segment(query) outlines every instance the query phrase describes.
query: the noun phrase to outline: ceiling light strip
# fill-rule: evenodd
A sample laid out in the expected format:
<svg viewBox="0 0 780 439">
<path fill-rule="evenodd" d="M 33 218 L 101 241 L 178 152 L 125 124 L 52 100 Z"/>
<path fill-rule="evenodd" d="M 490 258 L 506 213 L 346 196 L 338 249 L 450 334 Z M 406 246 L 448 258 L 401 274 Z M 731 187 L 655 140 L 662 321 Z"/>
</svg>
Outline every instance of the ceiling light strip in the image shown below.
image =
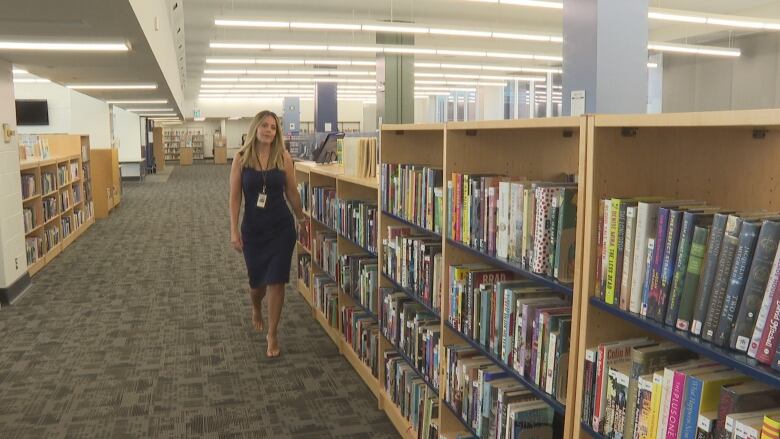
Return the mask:
<svg viewBox="0 0 780 439">
<path fill-rule="evenodd" d="M 157 89 L 157 84 L 70 84 L 65 87 L 72 89 L 79 90 L 134 90 L 153 89 Z"/>
<path fill-rule="evenodd" d="M 0 41 L 0 50 L 22 50 L 45 51 L 127 51 L 131 48 L 125 43 L 73 43 L 51 42 L 29 42 L 7 41 Z"/>
</svg>

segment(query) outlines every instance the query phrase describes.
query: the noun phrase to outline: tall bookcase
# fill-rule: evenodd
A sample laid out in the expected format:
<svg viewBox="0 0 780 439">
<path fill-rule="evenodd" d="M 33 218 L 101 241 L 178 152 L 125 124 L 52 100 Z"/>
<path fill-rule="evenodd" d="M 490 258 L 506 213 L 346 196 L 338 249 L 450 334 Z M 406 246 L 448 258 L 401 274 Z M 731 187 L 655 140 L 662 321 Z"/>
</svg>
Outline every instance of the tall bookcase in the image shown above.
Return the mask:
<svg viewBox="0 0 780 439">
<path fill-rule="evenodd" d="M 25 238 L 27 249 L 27 262 L 29 275 L 34 275 L 50 262 L 86 231 L 95 221 L 94 208 L 92 196 L 91 163 L 91 153 L 88 135 L 41 135 L 40 138 L 49 145 L 49 158 L 32 158 L 20 161 L 20 178 L 23 185 L 32 190 L 23 189 L 23 213 L 30 219 L 25 221 Z"/>
<path fill-rule="evenodd" d="M 578 366 L 585 363 L 585 350 L 600 343 L 640 336 L 658 340 L 667 340 L 737 371 L 771 387 L 780 388 L 780 373 L 743 354 L 717 347 L 691 334 L 602 302 L 595 284 L 598 249 L 599 200 L 603 198 L 658 195 L 682 199 L 698 199 L 726 209 L 765 209 L 777 212 L 780 201 L 776 164 L 780 162 L 780 110 L 754 111 L 693 113 L 642 115 L 587 115 L 588 136 L 585 198 L 582 203 L 584 230 L 583 249 L 579 263 L 582 277 L 578 294 L 581 298 L 579 307 Z M 582 415 L 584 374 L 579 374 L 574 388 L 577 392 L 573 416 L 578 422 Z M 574 438 L 601 437 L 585 424 L 581 424 L 572 431 Z"/>
</svg>

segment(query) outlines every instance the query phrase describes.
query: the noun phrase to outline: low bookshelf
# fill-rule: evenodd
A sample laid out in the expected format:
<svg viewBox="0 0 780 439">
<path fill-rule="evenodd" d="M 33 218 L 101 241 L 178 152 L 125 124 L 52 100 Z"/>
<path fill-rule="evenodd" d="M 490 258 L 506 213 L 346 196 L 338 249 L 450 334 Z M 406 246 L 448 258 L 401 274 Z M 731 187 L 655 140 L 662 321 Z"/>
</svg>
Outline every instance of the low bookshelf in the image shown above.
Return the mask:
<svg viewBox="0 0 780 439">
<path fill-rule="evenodd" d="M 684 353 L 693 354 L 719 369 L 727 369 L 735 381 L 753 380 L 762 392 L 780 395 L 780 371 L 744 352 L 749 346 L 738 341 L 736 334 L 754 335 L 755 323 L 763 319 L 757 312 L 770 288 L 756 287 L 759 278 L 751 280 L 760 253 L 771 253 L 769 241 L 758 238 L 763 244 L 750 251 L 750 235 L 756 228 L 762 234 L 776 218 L 780 203 L 776 165 L 780 160 L 780 110 L 639 115 L 586 115 L 588 128 L 585 193 L 582 204 L 584 231 L 580 266 L 581 280 L 576 291 L 580 298 L 577 364 L 582 371 L 572 389 L 577 394 L 572 412 L 580 427 L 573 430 L 573 438 L 609 436 L 591 415 L 594 405 L 589 398 L 587 370 L 595 352 L 611 343 L 642 336 L 654 342 L 667 342 Z M 645 241 L 647 258 L 632 267 L 629 258 L 612 257 L 628 251 L 636 252 Z M 742 233 L 729 236 L 737 228 L 720 231 L 721 218 L 724 224 L 742 224 Z M 725 249 L 734 244 L 742 256 L 731 261 Z M 743 306 L 753 307 L 752 320 L 741 319 Z M 723 266 L 722 274 L 707 275 L 708 266 Z M 719 278 L 729 281 L 724 294 L 717 293 Z M 675 261 L 665 275 L 662 261 Z M 772 316 L 763 314 L 768 326 Z M 732 271 L 740 265 L 750 269 Z M 697 318 L 699 304 L 705 308 Z M 708 325 L 716 330 L 707 335 Z M 631 384 L 638 379 L 629 375 Z"/>
</svg>

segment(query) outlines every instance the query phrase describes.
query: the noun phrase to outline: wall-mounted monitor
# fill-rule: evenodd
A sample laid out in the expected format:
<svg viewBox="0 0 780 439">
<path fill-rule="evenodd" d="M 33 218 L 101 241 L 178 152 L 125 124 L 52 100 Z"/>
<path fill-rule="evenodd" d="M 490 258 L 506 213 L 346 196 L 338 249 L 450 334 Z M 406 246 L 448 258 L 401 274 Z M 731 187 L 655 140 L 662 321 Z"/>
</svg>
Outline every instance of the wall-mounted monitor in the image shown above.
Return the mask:
<svg viewBox="0 0 780 439">
<path fill-rule="evenodd" d="M 16 122 L 18 126 L 34 126 L 49 125 L 49 120 L 48 105 L 46 100 L 15 100 L 16 114 Z"/>
</svg>

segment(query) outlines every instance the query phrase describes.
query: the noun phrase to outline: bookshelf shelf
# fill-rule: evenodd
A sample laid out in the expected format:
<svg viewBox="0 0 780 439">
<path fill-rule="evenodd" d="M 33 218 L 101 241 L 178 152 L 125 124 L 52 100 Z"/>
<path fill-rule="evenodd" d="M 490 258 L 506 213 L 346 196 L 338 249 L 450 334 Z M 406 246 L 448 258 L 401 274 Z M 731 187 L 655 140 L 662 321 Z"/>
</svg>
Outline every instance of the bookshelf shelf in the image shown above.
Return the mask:
<svg viewBox="0 0 780 439">
<path fill-rule="evenodd" d="M 311 251 L 299 241 L 296 241 L 296 245 L 298 250 L 308 254 L 311 254 Z"/>
<path fill-rule="evenodd" d="M 388 344 L 394 348 L 394 349 L 399 355 L 425 383 L 429 389 L 434 395 L 439 396 L 439 393 L 430 380 L 415 366 L 413 362 L 404 351 L 390 341 L 383 333 L 382 336 Z"/>
<path fill-rule="evenodd" d="M 511 367 L 506 364 L 487 350 L 479 343 L 470 337 L 462 333 L 453 327 L 449 322 L 445 322 L 445 326 L 459 337 L 465 341 L 484 356 L 488 358 L 493 362 L 500 367 L 509 375 L 514 378 L 526 387 L 540 399 L 544 401 L 552 407 L 556 413 L 563 415 L 566 413 L 565 405 L 558 401 L 552 396 L 548 394 L 527 378 L 521 375 Z"/>
<path fill-rule="evenodd" d="M 471 434 L 475 437 L 480 437 L 477 433 L 462 417 L 460 413 L 456 411 L 456 410 L 450 403 L 443 399 L 442 400 L 441 404 L 447 408 L 450 412 L 468 431 Z"/>
<path fill-rule="evenodd" d="M 535 273 L 521 267 L 510 261 L 490 255 L 459 242 L 447 238 L 447 243 L 482 259 L 493 266 L 510 271 L 523 277 L 534 281 L 540 284 L 550 288 L 554 291 L 572 296 L 573 294 L 573 285 L 562 283 L 553 278 Z"/>
<path fill-rule="evenodd" d="M 44 227 L 48 226 L 60 218 L 60 214 L 59 213 L 54 216 L 53 216 L 44 222 L 43 225 Z"/>
<path fill-rule="evenodd" d="M 418 434 L 415 428 L 411 424 L 403 415 L 400 410 L 384 390 L 381 390 L 382 400 L 382 406 L 388 416 L 402 437 L 406 439 L 418 439 Z"/>
<path fill-rule="evenodd" d="M 775 387 L 780 387 L 780 373 L 766 366 L 747 356 L 728 349 L 718 347 L 686 332 L 675 329 L 648 318 L 625 311 L 617 307 L 608 304 L 595 297 L 590 297 L 590 305 L 632 324 L 654 335 L 668 340 L 697 353 L 734 369 L 754 379 Z"/>
<path fill-rule="evenodd" d="M 325 223 L 317 219 L 312 216 L 311 219 L 313 223 L 318 225 L 326 229 L 335 233 L 337 233 L 337 231 L 333 228 Z"/>
<path fill-rule="evenodd" d="M 362 250 L 366 253 L 374 257 L 377 257 L 377 253 L 371 251 L 365 247 L 349 238 L 343 234 L 337 231 L 337 235 L 344 240 L 354 246 Z"/>
<path fill-rule="evenodd" d="M 26 204 L 39 199 L 41 198 L 41 195 L 39 194 L 35 194 L 28 198 L 24 199 L 23 199 L 22 203 L 25 204 Z"/>
<path fill-rule="evenodd" d="M 404 225 L 411 227 L 420 232 L 425 233 L 438 238 L 442 238 L 441 235 L 431 230 L 427 229 L 405 219 L 395 215 L 385 210 L 382 210 L 382 214 Z"/>
<path fill-rule="evenodd" d="M 300 294 L 304 297 L 306 303 L 313 309 L 313 305 L 311 296 L 309 288 L 305 284 L 302 279 L 298 279 L 298 290 Z"/>
<path fill-rule="evenodd" d="M 423 302 L 421 298 L 411 290 L 407 288 L 403 287 L 399 284 L 391 277 L 382 271 L 382 275 L 391 286 L 395 290 L 403 292 L 412 299 L 425 308 L 428 312 L 441 319 L 440 313 L 430 306 Z"/>
<path fill-rule="evenodd" d="M 366 384 L 369 389 L 376 398 L 380 398 L 380 388 L 378 378 L 373 375 L 370 367 L 363 362 L 352 348 L 352 346 L 345 340 L 342 341 L 344 347 L 343 352 L 344 356 L 356 371 Z"/>
<path fill-rule="evenodd" d="M 379 316 L 376 314 L 363 304 L 361 302 L 356 295 L 347 293 L 340 288 L 341 293 L 348 297 L 353 301 L 355 306 L 356 306 L 368 314 L 373 318 L 379 322 Z"/>
<path fill-rule="evenodd" d="M 29 231 L 26 232 L 25 235 L 28 236 L 33 234 L 41 230 L 44 226 L 44 224 L 39 224 Z"/>
</svg>

